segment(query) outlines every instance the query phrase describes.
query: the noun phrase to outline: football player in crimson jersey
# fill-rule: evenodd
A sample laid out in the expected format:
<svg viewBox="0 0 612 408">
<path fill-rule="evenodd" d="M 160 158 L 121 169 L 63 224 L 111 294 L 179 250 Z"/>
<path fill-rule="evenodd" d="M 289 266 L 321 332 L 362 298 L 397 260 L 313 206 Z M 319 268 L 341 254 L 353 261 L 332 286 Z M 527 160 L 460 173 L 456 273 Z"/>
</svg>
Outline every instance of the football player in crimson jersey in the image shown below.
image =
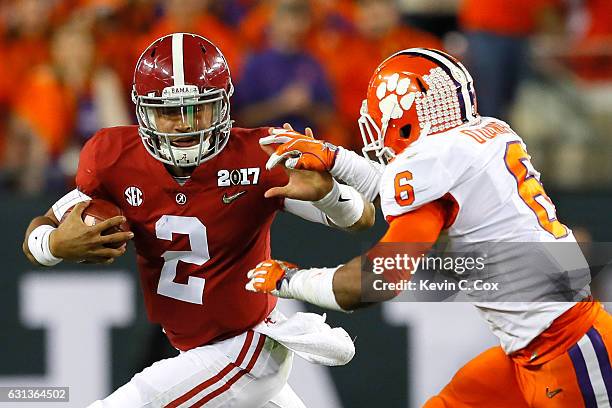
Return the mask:
<svg viewBox="0 0 612 408">
<path fill-rule="evenodd" d="M 286 167 L 326 172 L 350 184 L 371 200 L 378 194 L 389 228 L 380 241 L 363 259 L 386 261 L 381 275 L 363 266 L 361 256 L 335 268 L 302 269 L 282 261 L 266 260 L 248 272 L 247 289 L 305 301 L 336 310 L 350 310 L 397 296 L 394 285 L 410 278 L 412 269 L 393 263 L 396 254 L 419 258 L 428 252 L 443 230 L 447 231 L 450 250 L 486 254 L 485 271 L 475 275 L 486 283 L 498 285 L 495 291 L 472 290 L 462 293 L 475 305 L 501 343 L 466 364 L 439 394 L 425 403 L 426 408 L 608 407 L 612 396 L 612 317 L 590 295 L 588 266 L 570 230 L 557 219 L 554 205 L 546 194 L 521 138 L 503 121 L 478 115 L 472 78 L 464 66 L 453 57 L 437 50 L 417 48 L 401 51 L 382 62 L 370 80 L 359 123 L 365 146 L 365 157 L 294 132 L 276 132 L 261 140 L 263 145 L 280 144 L 267 162 L 270 168 L 283 161 Z M 472 273 L 461 277 L 474 284 Z M 375 154 L 376 163 L 366 159 Z"/>
<path fill-rule="evenodd" d="M 354 354 L 354 346 L 345 330 L 329 328 L 318 315 L 296 325 L 305 330 L 294 335 L 282 327 L 289 319 L 306 319 L 302 314 L 287 319 L 275 310 L 275 296 L 246 292 L 244 272 L 270 256 L 270 226 L 277 211 L 286 210 L 309 220 L 348 229 L 365 228 L 373 224 L 373 206 L 351 187 L 338 185 L 330 176 L 314 172 L 261 171 L 268 157 L 257 143 L 269 130 L 232 128 L 229 99 L 233 90 L 228 66 L 221 52 L 206 39 L 195 34 L 179 33 L 159 38 L 144 51 L 135 68 L 133 94 L 139 125 L 101 129 L 82 149 L 76 179 L 77 188 L 60 199 L 45 215 L 32 220 L 22 249 L 33 263 L 50 266 L 64 260 L 109 263 L 126 251 L 124 243 L 133 238 L 144 299 L 150 321 L 160 324 L 172 345 L 182 353 L 175 357 L 155 363 L 108 397 L 94 403 L 93 407 L 190 406 L 275 407 L 303 407 L 302 403 L 286 383 L 292 361 L 291 345 L 316 330 L 319 341 L 333 343 L 332 348 L 310 343 L 313 352 L 301 348 L 299 354 L 312 361 L 333 365 L 347 363 Z M 117 204 L 124 214 L 89 228 L 80 218 L 91 198 L 101 198 Z M 293 199 L 264 199 L 264 191 L 276 186 Z M 104 230 L 122 223 L 125 217 L 132 231 L 101 235 Z M 75 205 L 75 209 L 59 224 L 66 211 Z M 108 248 L 106 244 L 119 244 L 119 249 Z"/>
</svg>

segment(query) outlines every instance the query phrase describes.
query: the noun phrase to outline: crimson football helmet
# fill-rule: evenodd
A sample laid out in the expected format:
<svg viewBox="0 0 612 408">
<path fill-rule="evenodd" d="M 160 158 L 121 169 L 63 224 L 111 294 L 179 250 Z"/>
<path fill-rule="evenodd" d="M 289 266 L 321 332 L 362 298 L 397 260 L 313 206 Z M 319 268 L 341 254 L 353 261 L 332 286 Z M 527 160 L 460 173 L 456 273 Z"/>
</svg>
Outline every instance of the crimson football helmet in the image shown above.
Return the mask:
<svg viewBox="0 0 612 408">
<path fill-rule="evenodd" d="M 476 98 L 472 77 L 464 66 L 452 56 L 438 50 L 423 48 L 411 48 L 396 53 L 381 63 L 375 71 L 368 85 L 367 98 L 363 101 L 358 122 L 364 145 L 363 154 L 370 159 L 373 152 L 382 164 L 401 152 L 409 145 L 423 136 L 444 132 L 450 129 L 478 120 Z"/>
<path fill-rule="evenodd" d="M 175 33 L 157 39 L 141 55 L 136 65 L 133 82 L 132 99 L 136 106 L 136 113 L 139 125 L 139 132 L 146 150 L 161 162 L 175 166 L 184 167 L 196 166 L 218 154 L 227 143 L 231 127 L 229 99 L 233 92 L 229 67 L 221 51 L 208 40 L 198 35 L 186 33 Z"/>
</svg>

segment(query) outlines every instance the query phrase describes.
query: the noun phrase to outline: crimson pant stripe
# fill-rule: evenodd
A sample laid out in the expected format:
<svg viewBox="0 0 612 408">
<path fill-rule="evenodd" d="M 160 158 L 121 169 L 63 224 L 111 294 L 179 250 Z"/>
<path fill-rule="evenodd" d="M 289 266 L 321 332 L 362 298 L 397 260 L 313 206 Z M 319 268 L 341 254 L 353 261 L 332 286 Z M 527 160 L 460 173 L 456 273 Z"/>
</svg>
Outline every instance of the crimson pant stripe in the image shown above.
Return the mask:
<svg viewBox="0 0 612 408">
<path fill-rule="evenodd" d="M 169 404 L 165 408 L 174 408 L 185 402 L 196 395 L 200 392 L 218 382 L 234 368 L 242 363 L 251 345 L 254 333 L 253 331 L 249 331 L 246 336 L 244 344 L 235 362 L 234 363 L 230 363 L 216 375 L 208 379 L 173 401 Z"/>
<path fill-rule="evenodd" d="M 568 353 L 573 364 L 575 372 L 577 376 L 578 383 L 584 400 L 585 408 L 597 408 L 596 398 L 594 392 L 588 373 L 587 367 L 582 352 L 577 343 L 568 350 Z"/>
<path fill-rule="evenodd" d="M 258 343 L 251 359 L 249 363 L 245 369 L 240 369 L 240 371 L 228 380 L 224 385 L 212 392 L 208 394 L 204 397 L 191 406 L 191 408 L 200 407 L 229 389 L 229 388 L 252 369 L 256 362 L 263 348 L 265 341 L 265 335 L 260 335 Z"/>
<path fill-rule="evenodd" d="M 597 358 L 608 396 L 609 402 L 612 402 L 612 369 L 608 352 L 599 332 L 593 327 L 587 332 L 587 335 L 591 341 L 596 354 Z"/>
</svg>

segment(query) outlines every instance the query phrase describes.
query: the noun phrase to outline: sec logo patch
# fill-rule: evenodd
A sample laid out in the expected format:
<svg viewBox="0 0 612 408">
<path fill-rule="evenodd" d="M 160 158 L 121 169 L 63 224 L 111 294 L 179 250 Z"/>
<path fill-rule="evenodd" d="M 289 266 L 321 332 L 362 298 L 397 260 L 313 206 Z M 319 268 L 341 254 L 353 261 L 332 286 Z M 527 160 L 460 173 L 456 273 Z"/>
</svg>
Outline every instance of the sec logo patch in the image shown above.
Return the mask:
<svg viewBox="0 0 612 408">
<path fill-rule="evenodd" d="M 138 187 L 134 186 L 130 186 L 125 189 L 124 194 L 125 198 L 129 205 L 136 207 L 142 205 L 144 199 L 144 195 L 142 191 Z"/>
</svg>

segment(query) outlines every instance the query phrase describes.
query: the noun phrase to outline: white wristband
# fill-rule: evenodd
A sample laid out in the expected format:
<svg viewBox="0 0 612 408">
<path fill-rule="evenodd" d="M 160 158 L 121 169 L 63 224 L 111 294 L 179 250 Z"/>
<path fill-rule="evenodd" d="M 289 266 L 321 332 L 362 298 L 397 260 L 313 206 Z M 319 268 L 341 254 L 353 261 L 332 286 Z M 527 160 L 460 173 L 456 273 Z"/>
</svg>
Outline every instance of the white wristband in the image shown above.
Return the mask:
<svg viewBox="0 0 612 408">
<path fill-rule="evenodd" d="M 30 234 L 28 238 L 28 247 L 30 252 L 37 262 L 45 266 L 52 266 L 60 263 L 63 259 L 55 257 L 51 252 L 49 245 L 49 239 L 50 235 L 56 228 L 50 225 L 42 225 L 35 228 Z"/>
<path fill-rule="evenodd" d="M 332 189 L 325 197 L 318 201 L 314 201 L 313 205 L 320 210 L 337 226 L 341 228 L 346 228 L 355 224 L 362 216 L 365 204 L 361 195 L 356 190 L 349 186 L 345 185 L 341 185 L 334 180 Z"/>
<path fill-rule="evenodd" d="M 279 290 L 279 296 L 289 298 L 300 300 L 328 309 L 345 312 L 350 312 L 345 310 L 337 303 L 333 289 L 333 277 L 336 271 L 340 266 L 333 268 L 314 268 L 302 270 L 288 270 Z"/>
<path fill-rule="evenodd" d="M 356 153 L 338 146 L 338 152 L 335 159 L 334 165 L 330 171 L 331 175 L 335 178 L 343 181 L 354 188 L 365 197 L 368 202 L 373 202 L 376 197 L 379 193 L 379 183 L 384 169 L 381 164 L 371 161 Z"/>
</svg>

